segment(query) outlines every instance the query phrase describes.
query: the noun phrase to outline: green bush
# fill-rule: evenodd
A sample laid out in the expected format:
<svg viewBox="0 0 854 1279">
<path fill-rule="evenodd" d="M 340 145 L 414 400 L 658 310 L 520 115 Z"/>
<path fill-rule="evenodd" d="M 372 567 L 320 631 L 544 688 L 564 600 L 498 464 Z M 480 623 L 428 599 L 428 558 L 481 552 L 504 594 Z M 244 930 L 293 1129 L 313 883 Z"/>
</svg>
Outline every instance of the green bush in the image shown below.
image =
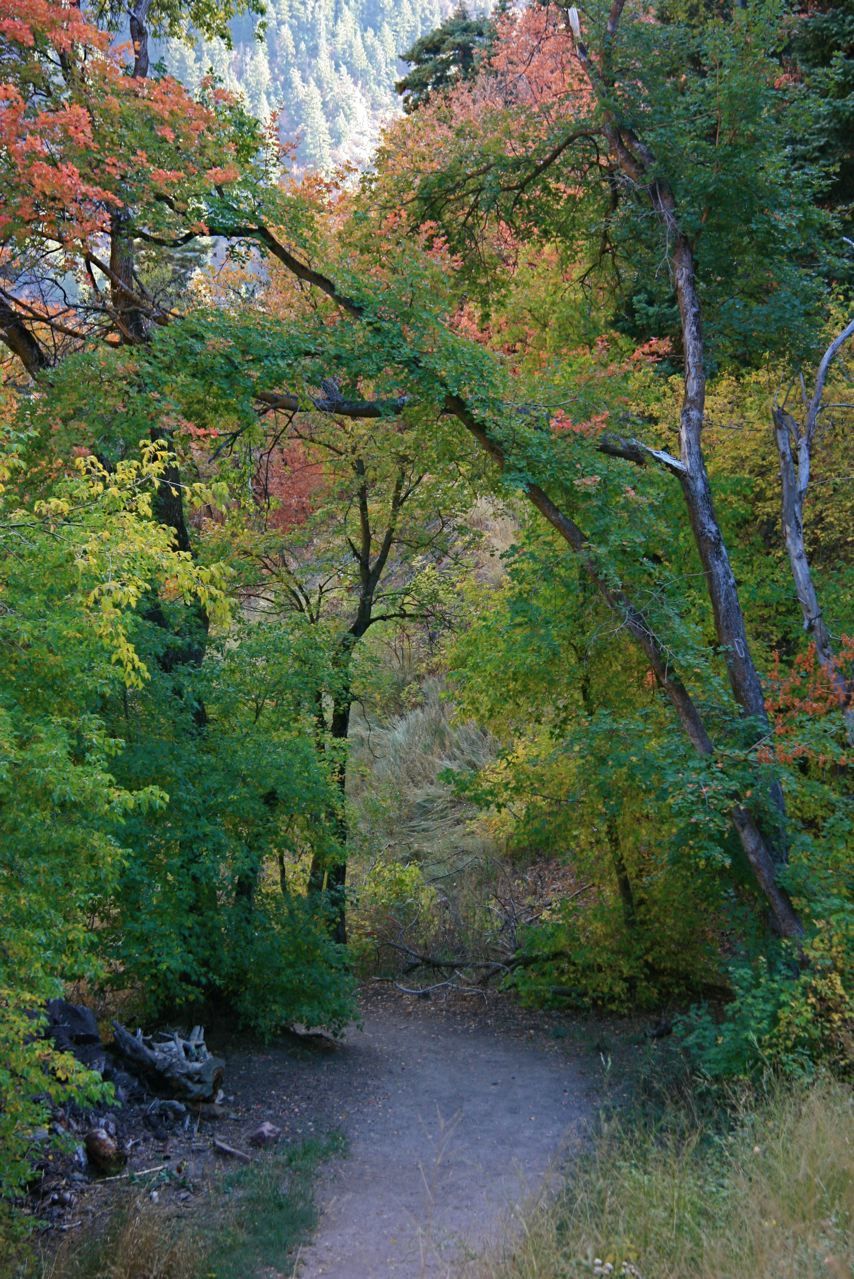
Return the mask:
<svg viewBox="0 0 854 1279">
<path fill-rule="evenodd" d="M 119 880 L 128 853 L 121 834 L 131 815 L 153 814 L 166 800 L 156 785 L 122 785 L 115 772 L 122 741 L 105 719 L 105 702 L 143 688 L 148 672 L 131 640 L 138 605 L 166 590 L 188 598 L 203 596 L 214 605 L 213 571 L 198 569 L 171 546 L 171 534 L 151 521 L 151 496 L 163 470 L 163 457 L 150 448 L 139 463 L 122 463 L 109 474 L 91 459 L 59 484 L 50 500 L 34 503 L 15 491 L 15 456 L 0 454 L 0 815 L 0 1196 L 18 1193 L 29 1176 L 32 1131 L 45 1123 L 50 1106 L 74 1095 L 89 1103 L 104 1095 L 99 1081 L 39 1036 L 38 1010 L 62 991 L 62 980 L 92 979 L 104 971 L 93 921 Z"/>
<path fill-rule="evenodd" d="M 664 1000 L 686 997 L 716 970 L 714 952 L 696 896 L 687 887 L 678 903 L 670 895 L 679 891 L 677 871 L 673 870 L 671 879 L 649 880 L 649 893 L 637 906 L 633 923 L 629 927 L 615 894 L 602 893 L 592 900 L 560 901 L 543 920 L 522 932 L 521 964 L 513 974 L 512 983 L 527 1003 L 566 1001 L 583 1008 L 596 1007 L 622 1013 L 656 1007 Z"/>
<path fill-rule="evenodd" d="M 145 693 L 134 698 L 126 715 L 125 746 L 116 766 L 126 785 L 155 785 L 170 798 L 160 811 L 127 821 L 123 837 L 131 853 L 106 917 L 106 936 L 115 965 L 116 982 L 142 995 L 149 1018 L 186 1003 L 209 1000 L 230 1005 L 247 1027 L 265 1035 L 295 1020 L 338 1030 L 353 1014 L 352 983 L 340 948 L 334 946 L 304 897 L 303 864 L 315 847 L 334 844 L 331 816 L 339 799 L 325 752 L 316 739 L 314 715 L 322 651 L 298 626 L 256 624 L 232 627 L 223 641 L 211 641 L 203 666 L 155 672 Z M 151 647 L 159 638 L 149 628 L 141 638 Z M 203 724 L 195 710 L 204 706 Z"/>
<path fill-rule="evenodd" d="M 820 922 L 814 935 L 806 942 L 800 960 L 790 951 L 731 967 L 734 996 L 719 1017 L 706 1005 L 696 1008 L 676 1023 L 685 1046 L 700 1069 L 712 1078 L 743 1077 L 770 1069 L 786 1074 L 811 1076 L 821 1064 L 841 1073 L 850 1073 L 854 1052 L 854 1001 L 850 986 L 852 938 L 840 920 Z"/>
<path fill-rule="evenodd" d="M 244 1024 L 263 1038 L 272 1036 L 284 1026 L 295 1022 L 339 1032 L 356 1016 L 355 985 L 347 949 L 330 939 L 327 921 L 315 912 L 307 898 L 293 897 L 286 900 L 272 891 L 263 894 L 251 913 L 235 921 L 228 931 L 223 993 Z"/>
</svg>

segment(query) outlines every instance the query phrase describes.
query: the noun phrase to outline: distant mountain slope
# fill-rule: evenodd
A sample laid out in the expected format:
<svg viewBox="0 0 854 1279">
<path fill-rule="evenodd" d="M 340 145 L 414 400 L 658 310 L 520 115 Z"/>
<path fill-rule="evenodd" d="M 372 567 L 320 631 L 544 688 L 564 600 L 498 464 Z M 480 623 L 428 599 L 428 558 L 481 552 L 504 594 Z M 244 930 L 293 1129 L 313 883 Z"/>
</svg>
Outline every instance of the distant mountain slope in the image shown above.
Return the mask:
<svg viewBox="0 0 854 1279">
<path fill-rule="evenodd" d="M 260 41 L 255 37 L 255 19 L 241 18 L 232 22 L 234 49 L 229 51 L 221 41 L 201 42 L 192 48 L 173 40 L 161 41 L 157 52 L 171 73 L 193 88 L 211 68 L 228 89 L 243 91 L 253 112 L 266 119 L 274 111 L 280 111 L 282 136 L 300 137 L 299 161 L 307 167 L 322 168 L 345 163 L 368 164 L 383 120 L 400 107 L 393 85 L 406 68 L 397 57 L 421 35 L 435 27 L 457 7 L 456 0 L 267 0 L 266 33 Z M 473 11 L 491 7 L 483 2 L 468 6 Z"/>
</svg>

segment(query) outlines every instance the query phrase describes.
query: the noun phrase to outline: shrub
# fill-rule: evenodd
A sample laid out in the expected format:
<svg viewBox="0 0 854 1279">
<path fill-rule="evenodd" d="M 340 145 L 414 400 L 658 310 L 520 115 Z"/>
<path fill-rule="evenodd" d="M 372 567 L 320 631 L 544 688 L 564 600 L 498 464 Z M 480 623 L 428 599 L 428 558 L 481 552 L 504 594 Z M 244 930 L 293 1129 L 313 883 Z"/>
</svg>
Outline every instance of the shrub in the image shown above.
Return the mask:
<svg viewBox="0 0 854 1279">
<path fill-rule="evenodd" d="M 160 452 L 149 449 L 139 463 L 121 463 L 109 474 L 90 458 L 60 483 L 51 499 L 36 503 L 18 495 L 9 481 L 18 472 L 12 458 L 0 451 L 0 795 L 0 1196 L 18 1193 L 28 1177 L 32 1130 L 45 1122 L 51 1105 L 77 1092 L 84 1103 L 101 1095 L 98 1080 L 38 1036 L 37 1013 L 46 1001 L 62 993 L 62 982 L 95 977 L 103 968 L 92 925 L 106 897 L 116 884 L 128 853 L 122 837 L 128 819 L 158 810 L 166 798 L 154 785 L 123 785 L 114 768 L 122 744 L 103 716 L 108 697 L 120 700 L 142 687 L 149 674 L 132 641 L 139 602 L 168 594 L 216 603 L 215 572 L 197 568 L 171 545 L 171 534 L 151 521 L 151 496 L 166 464 Z"/>
<path fill-rule="evenodd" d="M 791 1075 L 812 1075 L 821 1064 L 841 1072 L 850 1072 L 854 1042 L 854 1002 L 849 985 L 851 940 L 841 921 L 822 921 L 804 947 L 799 970 L 792 953 L 780 952 L 769 960 L 761 956 L 752 964 L 735 965 L 730 971 L 735 995 L 719 1018 L 706 1005 L 695 1009 L 676 1024 L 685 1045 L 698 1066 L 710 1077 L 744 1077 L 768 1069 Z"/>
<path fill-rule="evenodd" d="M 416 937 L 422 945 L 435 925 L 434 914 L 438 897 L 436 889 L 427 883 L 421 866 L 414 862 L 406 863 L 380 857 L 368 870 L 359 887 L 351 914 L 350 944 L 357 959 L 367 960 L 378 941 L 397 935 Z"/>
<path fill-rule="evenodd" d="M 591 900 L 586 896 L 560 902 L 537 924 L 525 930 L 522 939 L 522 964 L 513 975 L 513 983 L 527 1003 L 548 1002 L 554 995 L 585 1008 L 595 1007 L 621 1012 L 654 1007 L 666 999 L 683 998 L 716 970 L 713 939 L 705 928 L 695 895 L 686 890 L 679 909 L 671 894 L 679 880 L 674 869 L 671 880 L 650 878 L 648 895 L 637 905 L 633 926 L 627 926 L 622 907 L 615 894 L 600 893 Z"/>
<path fill-rule="evenodd" d="M 355 985 L 346 948 L 331 940 L 325 920 L 312 910 L 307 898 L 273 899 L 272 892 L 262 894 L 253 911 L 229 928 L 223 993 L 244 1024 L 265 1039 L 290 1023 L 321 1026 L 337 1034 L 356 1015 Z"/>
</svg>

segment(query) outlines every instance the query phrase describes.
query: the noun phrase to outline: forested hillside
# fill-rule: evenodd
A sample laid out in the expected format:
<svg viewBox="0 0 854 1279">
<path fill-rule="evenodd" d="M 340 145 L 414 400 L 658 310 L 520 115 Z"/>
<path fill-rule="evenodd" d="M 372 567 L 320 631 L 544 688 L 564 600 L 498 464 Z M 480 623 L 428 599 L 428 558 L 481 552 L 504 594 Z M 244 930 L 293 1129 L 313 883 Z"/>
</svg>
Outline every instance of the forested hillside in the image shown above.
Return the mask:
<svg viewBox="0 0 854 1279">
<path fill-rule="evenodd" d="M 601 1043 L 584 1018 L 628 1019 L 633 1048 L 672 1044 L 696 1106 L 721 1106 L 681 1168 L 692 1222 L 678 1279 L 817 1279 L 846 1246 L 841 1177 L 822 1180 L 822 1133 L 838 1127 L 852 1055 L 851 756 L 854 734 L 852 170 L 846 136 L 851 78 L 850 19 L 832 0 L 804 9 L 781 0 L 499 4 L 487 24 L 429 3 L 270 4 L 264 43 L 252 44 L 255 5 L 238 0 L 4 0 L 0 37 L 0 1223 L 10 1239 L 60 1201 L 38 1196 L 64 1157 L 71 1188 L 145 1167 L 145 1141 L 171 1141 L 164 1116 L 180 1115 L 190 1163 L 201 1120 L 228 1123 L 220 1059 L 205 1048 L 201 1022 L 240 1039 L 245 1083 L 297 1025 L 341 1037 L 358 1017 L 360 983 L 433 1007 L 432 997 L 542 1012 L 554 1035 Z M 804 1139 L 811 1190 L 762 1199 L 749 1219 L 752 1105 L 781 1149 Z M 591 1224 L 530 1234 L 558 1247 L 554 1276 L 617 1273 Z M 635 1219 L 618 1226 L 622 1275 L 663 1275 L 661 1233 L 681 1198 L 664 1193 L 643 1261 Z M 720 1249 L 735 1210 L 754 1232 L 756 1269 L 696 1258 L 712 1198 Z M 207 1155 L 238 1160 L 278 1203 L 291 1168 L 235 1148 L 221 1128 Z M 658 1146 L 614 1146 L 623 1186 L 657 1186 Z M 190 1269 L 155 1271 L 172 1279 L 234 1274 L 189 1248 Z M 405 97 L 370 154 L 374 128 L 406 66 Z M 121 1144 L 121 1109 L 142 1091 L 140 1133 Z M 190 1196 L 183 1155 L 162 1183 Z M 594 1176 L 585 1200 L 611 1222 Z M 762 1175 L 789 1180 L 792 1163 L 781 1158 Z M 265 1075 L 263 1106 L 288 1091 Z M 402 65 L 396 54 L 441 17 Z M 560 1239 L 579 1239 L 563 1269 Z"/>
<path fill-rule="evenodd" d="M 300 139 L 299 161 L 308 168 L 327 169 L 332 165 L 353 164 L 363 168 L 371 160 L 382 125 L 398 107 L 394 86 L 404 68 L 399 56 L 422 35 L 436 27 L 454 9 L 454 0 L 271 0 L 265 9 L 262 35 L 256 35 L 257 19 L 249 15 L 231 21 L 233 50 L 221 39 L 193 41 L 170 38 L 156 48 L 170 73 L 195 91 L 211 70 L 227 89 L 243 93 L 253 114 L 264 121 L 277 114 L 283 139 Z"/>
</svg>

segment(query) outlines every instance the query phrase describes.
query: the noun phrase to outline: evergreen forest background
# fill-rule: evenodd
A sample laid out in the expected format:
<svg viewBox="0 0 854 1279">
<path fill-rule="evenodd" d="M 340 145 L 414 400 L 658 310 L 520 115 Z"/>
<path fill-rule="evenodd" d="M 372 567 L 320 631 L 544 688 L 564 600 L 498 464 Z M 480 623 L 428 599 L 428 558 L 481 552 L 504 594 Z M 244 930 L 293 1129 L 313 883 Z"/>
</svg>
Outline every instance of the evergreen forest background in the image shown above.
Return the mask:
<svg viewBox="0 0 854 1279">
<path fill-rule="evenodd" d="M 438 27 L 455 10 L 454 0 L 274 0 L 266 6 L 260 35 L 257 16 L 245 15 L 230 22 L 232 49 L 221 39 L 187 41 L 168 38 L 155 47 L 168 71 L 194 92 L 211 70 L 226 88 L 242 94 L 254 116 L 265 121 L 276 113 L 282 138 L 299 139 L 298 159 L 305 168 L 324 170 L 340 165 L 362 168 L 370 165 L 382 127 L 400 107 L 394 86 L 407 68 L 400 56 L 424 35 Z"/>
</svg>

